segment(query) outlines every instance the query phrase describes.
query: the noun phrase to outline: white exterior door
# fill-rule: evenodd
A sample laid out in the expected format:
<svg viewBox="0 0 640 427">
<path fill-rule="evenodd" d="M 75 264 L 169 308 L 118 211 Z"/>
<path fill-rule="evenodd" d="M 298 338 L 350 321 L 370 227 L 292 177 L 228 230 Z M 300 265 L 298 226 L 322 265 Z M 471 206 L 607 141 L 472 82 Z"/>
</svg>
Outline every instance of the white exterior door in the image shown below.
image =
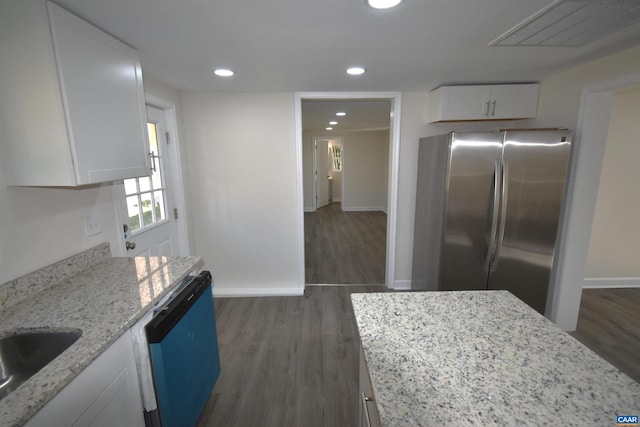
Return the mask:
<svg viewBox="0 0 640 427">
<path fill-rule="evenodd" d="M 148 124 L 149 154 L 152 166 L 152 175 L 148 177 L 125 179 L 120 190 L 120 205 L 122 224 L 127 256 L 175 256 L 177 251 L 177 240 L 176 213 L 169 185 L 172 171 L 168 160 L 167 137 L 164 111 L 147 105 Z"/>
<path fill-rule="evenodd" d="M 328 140 L 317 140 L 315 146 L 316 153 L 315 157 L 316 175 L 315 173 L 316 185 L 316 209 L 328 205 L 329 203 L 329 151 Z"/>
</svg>

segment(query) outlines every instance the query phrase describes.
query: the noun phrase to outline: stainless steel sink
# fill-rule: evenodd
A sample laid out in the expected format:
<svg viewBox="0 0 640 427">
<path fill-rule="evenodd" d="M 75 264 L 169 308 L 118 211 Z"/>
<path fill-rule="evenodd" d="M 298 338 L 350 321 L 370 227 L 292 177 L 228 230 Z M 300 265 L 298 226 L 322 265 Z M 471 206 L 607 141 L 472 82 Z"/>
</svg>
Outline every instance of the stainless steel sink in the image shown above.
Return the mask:
<svg viewBox="0 0 640 427">
<path fill-rule="evenodd" d="M 0 401 L 24 382 L 49 363 L 81 337 L 82 333 L 81 329 L 61 332 L 45 331 L 24 332 L 0 338 Z"/>
</svg>

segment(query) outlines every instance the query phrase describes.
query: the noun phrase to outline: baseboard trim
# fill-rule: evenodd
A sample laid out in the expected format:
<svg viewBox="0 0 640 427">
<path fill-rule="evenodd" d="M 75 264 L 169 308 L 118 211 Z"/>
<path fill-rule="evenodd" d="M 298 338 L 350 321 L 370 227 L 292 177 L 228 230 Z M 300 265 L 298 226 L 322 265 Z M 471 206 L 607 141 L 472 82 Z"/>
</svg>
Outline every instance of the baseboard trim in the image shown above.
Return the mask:
<svg viewBox="0 0 640 427">
<path fill-rule="evenodd" d="M 397 291 L 402 291 L 411 290 L 411 280 L 395 280 L 394 283 L 393 289 Z"/>
<path fill-rule="evenodd" d="M 640 288 L 640 277 L 626 277 L 622 278 L 584 278 L 583 288 L 591 289 L 604 288 Z"/>
<path fill-rule="evenodd" d="M 302 296 L 304 293 L 304 287 L 258 288 L 230 288 L 218 287 L 214 285 L 213 292 L 214 297 L 219 297 L 223 298 L 228 297 L 261 297 L 284 296 Z"/>
<path fill-rule="evenodd" d="M 380 211 L 384 212 L 386 211 L 386 207 L 345 207 L 343 204 L 342 209 L 344 211 Z"/>
<path fill-rule="evenodd" d="M 305 207 L 304 210 L 304 212 L 314 212 L 317 210 L 313 207 Z"/>
</svg>

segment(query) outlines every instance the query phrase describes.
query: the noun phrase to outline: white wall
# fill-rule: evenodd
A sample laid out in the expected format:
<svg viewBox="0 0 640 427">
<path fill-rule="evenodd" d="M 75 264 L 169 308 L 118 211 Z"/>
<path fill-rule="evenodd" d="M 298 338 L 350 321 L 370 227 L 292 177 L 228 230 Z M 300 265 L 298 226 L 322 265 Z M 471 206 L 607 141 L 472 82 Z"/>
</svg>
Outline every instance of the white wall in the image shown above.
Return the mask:
<svg viewBox="0 0 640 427">
<path fill-rule="evenodd" d="M 0 169 L 0 284 L 8 281 L 83 251 L 103 242 L 109 242 L 112 248 L 117 247 L 117 239 L 110 185 L 95 186 L 90 188 L 74 189 L 19 187 L 6 187 Z M 99 223 L 102 228 L 102 233 L 86 238 L 83 217 L 93 216 Z"/>
<path fill-rule="evenodd" d="M 640 286 L 640 86 L 615 92 L 613 105 L 601 173 L 595 210 L 585 274 L 587 278 L 598 278 L 602 284 L 608 279 L 635 278 Z M 619 280 L 607 280 L 613 284 L 619 283 Z"/>
<path fill-rule="evenodd" d="M 377 210 L 386 211 L 388 187 L 389 159 L 389 130 L 375 131 L 344 132 L 341 136 L 343 137 L 343 181 L 342 209 L 346 211 L 358 211 Z"/>
<path fill-rule="evenodd" d="M 302 293 L 304 281 L 298 267 L 302 248 L 298 248 L 296 151 L 294 117 L 294 93 L 195 93 L 185 92 L 182 96 L 186 151 L 188 168 L 186 172 L 191 195 L 192 231 L 195 254 L 204 258 L 206 268 L 211 268 L 215 280 L 214 291 L 217 295 L 293 295 Z"/>
</svg>

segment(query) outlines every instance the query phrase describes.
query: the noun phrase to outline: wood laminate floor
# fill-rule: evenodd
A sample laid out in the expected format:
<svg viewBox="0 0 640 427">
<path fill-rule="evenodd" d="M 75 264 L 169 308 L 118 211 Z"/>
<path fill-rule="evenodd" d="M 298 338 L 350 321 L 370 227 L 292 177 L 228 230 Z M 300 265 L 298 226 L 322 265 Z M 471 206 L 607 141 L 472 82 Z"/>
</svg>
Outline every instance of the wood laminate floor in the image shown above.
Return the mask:
<svg viewBox="0 0 640 427">
<path fill-rule="evenodd" d="M 198 427 L 348 427 L 357 425 L 358 403 L 358 336 L 349 295 L 354 292 L 385 292 L 385 286 L 307 286 L 304 297 L 235 298 L 216 298 L 215 305 L 222 372 L 198 423 Z M 573 335 L 590 348 L 636 380 L 640 379 L 640 289 L 584 290 L 577 330 Z"/>
<path fill-rule="evenodd" d="M 305 228 L 305 275 L 307 284 L 385 284 L 386 246 L 386 231 L 387 215 L 383 212 L 378 211 L 366 212 L 342 211 L 340 203 L 333 203 L 318 209 L 314 212 L 304 212 Z"/>
<path fill-rule="evenodd" d="M 619 288 L 615 289 L 583 289 L 578 322 L 576 330 L 572 335 L 595 352 L 635 380 L 640 383 L 640 288 Z"/>
<path fill-rule="evenodd" d="M 303 297 L 234 298 L 216 299 L 215 306 L 221 364 L 221 374 L 197 426 L 250 427 L 343 427 L 356 426 L 358 413 L 358 359 L 359 343 L 355 321 L 349 296 L 353 292 L 381 292 L 387 289 L 383 286 L 308 286 Z"/>
</svg>

